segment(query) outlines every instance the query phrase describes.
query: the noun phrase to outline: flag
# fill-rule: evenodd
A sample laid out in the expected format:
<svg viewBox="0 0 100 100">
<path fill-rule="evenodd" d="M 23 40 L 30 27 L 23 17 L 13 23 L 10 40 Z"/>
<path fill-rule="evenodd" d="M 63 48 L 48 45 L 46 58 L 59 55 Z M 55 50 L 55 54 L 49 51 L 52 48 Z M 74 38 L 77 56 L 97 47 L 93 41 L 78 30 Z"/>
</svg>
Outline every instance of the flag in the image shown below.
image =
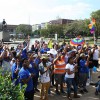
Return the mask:
<svg viewBox="0 0 100 100">
<path fill-rule="evenodd" d="M 92 28 L 92 24 L 87 25 L 89 26 L 89 30 L 90 29 Z"/>
<path fill-rule="evenodd" d="M 95 25 L 96 21 L 93 17 L 92 20 L 92 24 Z"/>
<path fill-rule="evenodd" d="M 89 25 L 88 26 L 90 30 L 90 33 L 93 34 L 94 33 L 96 28 L 95 29 L 95 25 L 96 21 L 93 17 Z"/>
</svg>

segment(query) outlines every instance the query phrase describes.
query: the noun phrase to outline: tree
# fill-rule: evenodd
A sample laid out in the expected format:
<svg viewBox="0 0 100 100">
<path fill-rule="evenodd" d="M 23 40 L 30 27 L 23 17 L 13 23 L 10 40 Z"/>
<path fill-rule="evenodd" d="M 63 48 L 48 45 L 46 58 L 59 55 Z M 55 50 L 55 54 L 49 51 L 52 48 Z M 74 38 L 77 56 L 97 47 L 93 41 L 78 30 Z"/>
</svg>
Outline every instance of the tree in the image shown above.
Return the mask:
<svg viewBox="0 0 100 100">
<path fill-rule="evenodd" d="M 27 34 L 31 34 L 32 32 L 32 30 L 31 25 L 27 25 L 21 24 L 17 26 L 16 31 L 18 33 Z"/>
<path fill-rule="evenodd" d="M 54 37 L 54 34 L 58 34 L 58 37 L 60 37 L 64 35 L 64 26 L 59 24 L 55 24 L 57 25 L 48 25 L 48 29 L 47 27 L 49 35 L 53 35 Z"/>
<path fill-rule="evenodd" d="M 96 35 L 95 33 L 97 39 L 100 34 L 100 10 L 98 10 L 96 11 L 91 13 L 91 20 L 93 17 L 96 21 L 96 33 L 95 31 Z"/>
<path fill-rule="evenodd" d="M 89 19 L 84 19 L 86 20 L 76 20 L 71 23 L 70 23 L 66 25 L 65 24 L 64 30 L 65 34 L 78 35 L 80 34 L 84 36 L 88 35 L 89 31 L 88 27 L 89 21 Z"/>
<path fill-rule="evenodd" d="M 40 36 L 44 37 L 48 37 L 49 33 L 48 29 L 41 29 L 40 32 Z"/>
</svg>

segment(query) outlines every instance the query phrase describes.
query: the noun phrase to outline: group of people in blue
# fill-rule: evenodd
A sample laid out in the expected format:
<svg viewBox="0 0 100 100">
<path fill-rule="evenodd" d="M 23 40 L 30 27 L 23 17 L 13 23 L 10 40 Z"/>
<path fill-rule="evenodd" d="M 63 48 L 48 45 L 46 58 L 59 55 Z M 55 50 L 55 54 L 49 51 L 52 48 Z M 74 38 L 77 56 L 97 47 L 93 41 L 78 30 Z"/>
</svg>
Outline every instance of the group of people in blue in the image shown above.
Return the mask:
<svg viewBox="0 0 100 100">
<path fill-rule="evenodd" d="M 77 47 L 71 46 L 64 41 L 61 46 L 56 43 L 53 43 L 51 47 L 49 48 L 48 44 L 44 41 L 40 41 L 40 42 L 36 40 L 34 44 L 31 47 L 31 49 L 29 49 L 30 44 L 30 40 L 29 36 L 28 39 L 23 43 L 18 44 L 17 48 L 10 47 L 12 48 L 10 50 L 8 46 L 9 45 L 0 44 L 0 56 L 2 68 L 3 69 L 2 74 L 4 75 L 6 71 L 11 72 L 11 79 L 15 86 L 19 84 L 20 84 L 22 88 L 25 84 L 27 85 L 25 90 L 24 97 L 25 95 L 25 100 L 34 100 L 34 93 L 39 92 L 40 92 L 38 88 L 38 87 L 40 76 L 46 73 L 46 74 L 48 78 L 44 80 L 46 81 L 49 82 L 49 78 L 50 76 L 50 83 L 47 87 L 49 86 L 49 88 L 47 88 L 48 93 L 50 94 L 50 87 L 49 85 L 56 86 L 56 84 L 59 80 L 65 84 L 66 82 L 67 86 L 67 96 L 69 100 L 72 100 L 71 95 L 71 89 L 73 84 L 75 94 L 74 95 L 75 98 L 79 98 L 78 94 L 77 96 L 78 88 L 79 86 L 79 92 L 83 94 L 88 92 L 87 88 L 87 81 L 88 79 L 90 83 L 93 81 L 92 76 L 93 69 L 94 67 L 98 68 L 99 52 L 97 45 L 95 45 L 92 47 L 87 44 L 85 48 L 83 45 L 79 45 Z M 56 58 L 56 63 L 60 55 L 62 57 L 65 59 L 62 59 L 60 63 L 58 62 L 59 65 L 62 61 L 64 62 L 66 66 L 65 67 L 63 70 L 65 70 L 65 72 L 63 75 L 63 77 L 58 75 L 56 69 L 57 67 L 55 60 Z M 42 66 L 41 63 L 44 58 L 47 64 L 43 66 L 48 66 L 50 67 L 46 69 L 41 67 Z M 98 94 L 100 90 L 100 85 L 99 87 L 100 82 L 97 83 L 97 88 L 95 93 L 96 95 Z M 60 95 L 59 91 L 58 91 L 57 87 L 55 93 L 59 95 Z M 62 77 L 61 81 L 60 79 L 56 81 L 54 80 L 59 77 Z M 63 86 L 61 92 L 64 93 Z M 55 52 L 50 52 L 51 50 L 52 48 L 54 51 Z M 47 96 L 45 100 L 49 100 Z M 49 63 L 47 65 L 48 60 L 46 59 L 49 59 Z M 48 72 L 51 75 L 49 76 L 48 76 Z M 43 76 L 41 79 L 42 79 L 45 77 Z M 42 55 L 46 55 L 46 57 L 44 56 Z M 43 100 L 42 98 L 39 99 Z M 45 83 L 42 81 L 41 81 L 41 82 Z M 54 72 L 55 69 L 56 71 Z M 41 90 L 43 89 L 42 87 Z"/>
</svg>

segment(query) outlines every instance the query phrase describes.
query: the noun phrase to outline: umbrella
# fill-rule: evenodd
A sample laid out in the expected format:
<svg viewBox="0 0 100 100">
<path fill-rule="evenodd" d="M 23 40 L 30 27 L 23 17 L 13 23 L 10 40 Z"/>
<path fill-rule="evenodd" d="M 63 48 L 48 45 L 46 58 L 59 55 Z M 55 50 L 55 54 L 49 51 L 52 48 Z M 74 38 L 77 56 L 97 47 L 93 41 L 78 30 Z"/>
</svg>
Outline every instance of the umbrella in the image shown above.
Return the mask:
<svg viewBox="0 0 100 100">
<path fill-rule="evenodd" d="M 76 46 L 80 45 L 85 44 L 85 40 L 81 38 L 75 38 L 70 41 L 70 45 L 75 46 Z"/>
</svg>

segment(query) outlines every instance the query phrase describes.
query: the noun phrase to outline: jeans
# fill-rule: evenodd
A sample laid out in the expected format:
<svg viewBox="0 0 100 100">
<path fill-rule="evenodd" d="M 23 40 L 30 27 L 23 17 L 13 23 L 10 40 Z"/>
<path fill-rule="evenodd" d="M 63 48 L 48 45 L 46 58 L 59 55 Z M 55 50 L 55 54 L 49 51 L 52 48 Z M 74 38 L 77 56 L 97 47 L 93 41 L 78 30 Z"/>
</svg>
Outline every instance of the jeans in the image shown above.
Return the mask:
<svg viewBox="0 0 100 100">
<path fill-rule="evenodd" d="M 88 73 L 79 73 L 79 82 L 80 88 L 86 89 L 86 85 L 88 77 Z"/>
<path fill-rule="evenodd" d="M 100 92 L 100 81 L 98 81 L 97 84 L 96 91 L 99 92 Z"/>
<path fill-rule="evenodd" d="M 71 87 L 73 84 L 74 89 L 74 93 L 77 93 L 77 88 L 74 78 L 65 78 L 65 79 L 67 86 L 67 93 L 70 94 L 71 92 Z"/>
<path fill-rule="evenodd" d="M 38 77 L 36 76 L 34 77 L 33 78 L 33 83 L 34 89 L 37 89 L 38 81 Z"/>
<path fill-rule="evenodd" d="M 25 99 L 23 100 L 34 100 L 34 91 L 32 90 L 33 91 L 26 92 L 24 93 Z"/>
</svg>

